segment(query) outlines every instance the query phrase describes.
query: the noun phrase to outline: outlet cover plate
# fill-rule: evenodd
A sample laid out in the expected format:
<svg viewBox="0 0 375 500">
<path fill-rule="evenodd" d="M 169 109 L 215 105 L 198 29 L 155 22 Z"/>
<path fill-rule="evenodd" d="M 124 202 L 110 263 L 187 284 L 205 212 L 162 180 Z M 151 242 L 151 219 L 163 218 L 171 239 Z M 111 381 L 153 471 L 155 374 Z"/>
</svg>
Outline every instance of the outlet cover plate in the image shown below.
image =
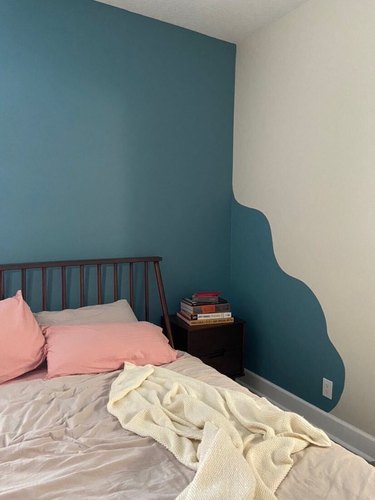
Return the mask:
<svg viewBox="0 0 375 500">
<path fill-rule="evenodd" d="M 322 395 L 327 398 L 331 400 L 332 400 L 333 386 L 333 382 L 330 380 L 323 377 L 322 388 Z"/>
</svg>

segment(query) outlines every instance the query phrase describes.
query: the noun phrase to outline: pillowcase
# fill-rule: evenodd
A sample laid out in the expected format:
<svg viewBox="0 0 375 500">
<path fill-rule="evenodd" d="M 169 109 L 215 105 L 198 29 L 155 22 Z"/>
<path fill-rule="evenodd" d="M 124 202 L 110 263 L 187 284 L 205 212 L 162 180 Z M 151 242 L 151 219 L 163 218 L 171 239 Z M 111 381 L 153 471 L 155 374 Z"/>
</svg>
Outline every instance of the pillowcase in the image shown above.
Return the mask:
<svg viewBox="0 0 375 500">
<path fill-rule="evenodd" d="M 96 373 L 116 370 L 122 368 L 125 360 L 137 365 L 153 364 L 158 365 L 174 361 L 177 356 L 177 352 L 169 346 L 168 341 L 160 327 L 144 321 L 139 322 L 84 325 L 56 325 L 43 328 L 47 344 L 47 356 L 48 378 L 65 375 Z"/>
<path fill-rule="evenodd" d="M 128 322 L 136 322 L 137 319 L 126 299 L 124 299 L 111 303 L 91 306 L 87 306 L 75 309 L 67 309 L 60 311 L 43 311 L 35 314 L 36 319 L 40 325 L 71 325 L 107 323 Z"/>
<path fill-rule="evenodd" d="M 16 296 L 0 301 L 0 383 L 14 378 L 37 367 L 45 358 L 44 351 L 45 340 L 41 330 L 29 307 L 23 299 L 21 291 L 17 291 Z"/>
</svg>

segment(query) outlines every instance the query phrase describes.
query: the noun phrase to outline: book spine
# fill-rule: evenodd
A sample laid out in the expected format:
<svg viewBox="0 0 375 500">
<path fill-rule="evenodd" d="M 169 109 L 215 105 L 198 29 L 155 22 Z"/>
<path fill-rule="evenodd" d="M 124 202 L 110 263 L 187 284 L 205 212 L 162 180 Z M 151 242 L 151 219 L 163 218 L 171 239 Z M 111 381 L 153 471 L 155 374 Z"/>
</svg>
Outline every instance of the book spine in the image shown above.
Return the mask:
<svg viewBox="0 0 375 500">
<path fill-rule="evenodd" d="M 190 320 L 185 316 L 177 311 L 177 316 L 182 320 L 191 326 L 205 325 L 216 324 L 220 324 L 233 323 L 234 321 L 234 317 L 224 318 L 209 319 L 195 320 Z"/>
<path fill-rule="evenodd" d="M 214 304 L 219 303 L 219 297 L 217 296 L 204 296 L 200 297 L 193 297 L 192 300 L 197 304 Z"/>
<path fill-rule="evenodd" d="M 200 292 L 197 292 L 192 295 L 193 299 L 197 298 L 198 297 L 217 297 L 219 296 L 221 292 L 217 291 L 204 291 Z"/>
<path fill-rule="evenodd" d="M 204 314 L 219 313 L 230 312 L 230 304 L 228 303 L 210 304 L 200 305 L 195 306 L 188 304 L 183 301 L 181 301 L 180 305 L 181 309 L 191 314 Z"/>
<path fill-rule="evenodd" d="M 216 319 L 229 318 L 233 315 L 232 314 L 231 312 L 206 313 L 189 313 L 189 312 L 182 309 L 180 313 L 187 317 L 187 319 L 193 320 L 212 319 Z"/>
</svg>

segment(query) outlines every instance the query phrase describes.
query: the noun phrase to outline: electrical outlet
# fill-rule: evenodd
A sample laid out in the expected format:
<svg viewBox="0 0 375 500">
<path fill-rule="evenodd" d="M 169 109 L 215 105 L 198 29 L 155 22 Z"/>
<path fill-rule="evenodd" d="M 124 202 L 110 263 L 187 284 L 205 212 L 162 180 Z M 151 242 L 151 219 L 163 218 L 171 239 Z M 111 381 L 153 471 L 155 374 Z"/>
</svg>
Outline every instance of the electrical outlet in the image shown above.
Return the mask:
<svg viewBox="0 0 375 500">
<path fill-rule="evenodd" d="M 333 382 L 330 380 L 323 377 L 322 386 L 322 395 L 327 398 L 331 400 L 332 400 L 333 386 Z"/>
</svg>

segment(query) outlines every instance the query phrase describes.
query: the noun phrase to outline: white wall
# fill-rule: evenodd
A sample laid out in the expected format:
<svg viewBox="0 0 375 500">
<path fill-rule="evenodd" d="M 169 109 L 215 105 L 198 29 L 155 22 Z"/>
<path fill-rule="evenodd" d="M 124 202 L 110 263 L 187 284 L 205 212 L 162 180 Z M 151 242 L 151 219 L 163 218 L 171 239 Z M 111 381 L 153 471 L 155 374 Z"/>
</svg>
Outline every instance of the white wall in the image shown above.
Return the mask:
<svg viewBox="0 0 375 500">
<path fill-rule="evenodd" d="M 329 336 L 345 363 L 346 375 L 344 392 L 334 414 L 367 432 L 375 434 L 375 125 L 375 0 L 311 0 L 288 15 L 257 32 L 237 47 L 234 156 L 234 194 L 239 203 L 263 211 L 270 221 L 276 256 L 281 267 L 288 273 L 304 281 L 315 293 L 325 313 Z"/>
</svg>

